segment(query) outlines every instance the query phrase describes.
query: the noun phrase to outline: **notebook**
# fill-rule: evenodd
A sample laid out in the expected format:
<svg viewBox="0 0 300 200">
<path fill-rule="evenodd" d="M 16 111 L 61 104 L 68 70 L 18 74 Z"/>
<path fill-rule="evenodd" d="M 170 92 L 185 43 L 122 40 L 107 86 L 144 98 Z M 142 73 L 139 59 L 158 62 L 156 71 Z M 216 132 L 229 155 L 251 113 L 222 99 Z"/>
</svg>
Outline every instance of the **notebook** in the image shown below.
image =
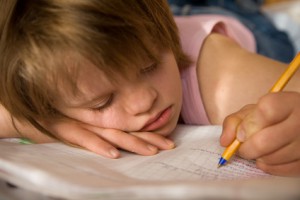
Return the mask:
<svg viewBox="0 0 300 200">
<path fill-rule="evenodd" d="M 247 160 L 234 156 L 227 165 L 218 169 L 218 161 L 224 149 L 219 143 L 219 139 L 221 132 L 221 126 L 201 126 L 179 125 L 173 133 L 172 138 L 176 144 L 176 148 L 162 151 L 153 156 L 143 156 L 123 151 L 120 159 L 109 159 L 83 149 L 76 148 L 60 143 L 38 144 L 21 144 L 15 140 L 6 139 L 0 140 L 0 177 L 10 183 L 22 188 L 57 198 L 77 200 L 110 199 L 191 199 L 221 199 L 225 198 L 246 199 L 272 199 L 280 197 L 289 198 L 300 197 L 300 180 L 296 178 L 286 178 L 269 175 L 256 168 L 255 161 Z"/>
</svg>

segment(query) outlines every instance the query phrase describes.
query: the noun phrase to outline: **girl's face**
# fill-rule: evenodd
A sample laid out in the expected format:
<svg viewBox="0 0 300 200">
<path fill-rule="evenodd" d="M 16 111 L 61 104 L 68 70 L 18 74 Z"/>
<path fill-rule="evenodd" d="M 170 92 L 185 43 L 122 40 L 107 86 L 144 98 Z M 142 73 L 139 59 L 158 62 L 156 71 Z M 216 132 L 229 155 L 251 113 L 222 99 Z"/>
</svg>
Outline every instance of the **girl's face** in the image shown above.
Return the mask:
<svg viewBox="0 0 300 200">
<path fill-rule="evenodd" d="M 161 53 L 160 63 L 149 62 L 145 62 L 141 71 L 137 76 L 133 76 L 130 80 L 120 77 L 117 78 L 117 82 L 111 82 L 109 77 L 105 76 L 103 72 L 92 65 L 87 65 L 79 71 L 78 84 L 78 88 L 82 91 L 82 95 L 75 97 L 64 95 L 61 100 L 57 102 L 58 110 L 67 116 L 97 127 L 118 129 L 123 131 L 130 132 L 148 131 L 157 133 L 165 136 L 170 134 L 175 127 L 179 118 L 182 102 L 182 93 L 180 76 L 178 67 L 174 56 L 171 51 Z"/>
</svg>

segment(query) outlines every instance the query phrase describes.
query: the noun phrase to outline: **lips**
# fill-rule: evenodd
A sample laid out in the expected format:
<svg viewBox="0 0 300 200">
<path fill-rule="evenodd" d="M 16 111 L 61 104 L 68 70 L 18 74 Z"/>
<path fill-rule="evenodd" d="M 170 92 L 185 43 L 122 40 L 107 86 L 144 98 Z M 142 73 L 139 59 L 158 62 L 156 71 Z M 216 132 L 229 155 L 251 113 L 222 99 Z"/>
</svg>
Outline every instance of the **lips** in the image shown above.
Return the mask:
<svg viewBox="0 0 300 200">
<path fill-rule="evenodd" d="M 161 112 L 156 116 L 148 121 L 145 126 L 140 130 L 142 131 L 152 131 L 160 128 L 166 124 L 169 120 L 171 116 L 172 111 L 171 107 L 169 107 L 167 108 Z"/>
</svg>

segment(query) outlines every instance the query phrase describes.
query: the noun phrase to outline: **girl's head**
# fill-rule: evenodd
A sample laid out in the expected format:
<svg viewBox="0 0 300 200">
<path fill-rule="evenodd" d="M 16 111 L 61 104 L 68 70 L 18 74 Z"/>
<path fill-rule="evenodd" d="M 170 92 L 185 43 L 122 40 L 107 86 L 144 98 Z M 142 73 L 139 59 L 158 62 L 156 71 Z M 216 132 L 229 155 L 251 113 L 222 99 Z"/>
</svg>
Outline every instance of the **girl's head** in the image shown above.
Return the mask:
<svg viewBox="0 0 300 200">
<path fill-rule="evenodd" d="M 84 103 L 100 91 L 100 96 L 109 101 L 113 98 L 123 98 L 121 93 L 131 94 L 123 91 L 118 93 L 116 88 L 121 88 L 128 83 L 141 83 L 139 90 L 144 91 L 151 87 L 145 80 L 151 79 L 151 75 L 146 75 L 154 64 L 163 65 L 167 63 L 172 64 L 170 71 L 174 70 L 174 64 L 172 60 L 176 60 L 176 64 L 183 65 L 187 60 L 181 50 L 176 27 L 166 1 L 162 0 L 38 0 L 1 0 L 0 5 L 0 28 L 1 32 L 0 47 L 0 101 L 14 117 L 27 120 L 39 127 L 38 120 L 62 116 L 66 116 L 95 125 L 103 126 L 97 119 L 100 114 L 86 114 L 84 108 L 89 108 L 91 113 L 91 106 Z M 130 131 L 137 128 L 117 127 L 110 124 L 107 128 L 121 128 Z M 80 101 L 80 109 L 74 111 L 73 107 L 77 109 Z M 78 113 L 85 113 L 80 117 Z M 114 112 L 115 119 L 118 113 Z M 105 112 L 100 115 L 105 117 Z M 146 77 L 141 78 L 141 74 Z"/>
</svg>

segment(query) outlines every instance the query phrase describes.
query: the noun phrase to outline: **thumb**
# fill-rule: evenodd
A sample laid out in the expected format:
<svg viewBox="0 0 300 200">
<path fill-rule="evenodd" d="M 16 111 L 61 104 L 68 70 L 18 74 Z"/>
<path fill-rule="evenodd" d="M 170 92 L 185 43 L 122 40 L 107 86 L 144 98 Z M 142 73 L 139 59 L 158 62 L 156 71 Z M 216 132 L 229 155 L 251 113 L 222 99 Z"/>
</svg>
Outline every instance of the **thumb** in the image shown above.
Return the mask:
<svg viewBox="0 0 300 200">
<path fill-rule="evenodd" d="M 237 134 L 236 138 L 241 142 L 245 141 L 254 134 L 266 127 L 280 122 L 288 117 L 292 112 L 295 104 L 295 100 L 299 101 L 299 98 L 291 98 L 295 97 L 295 93 L 287 93 L 282 92 L 278 93 L 270 93 L 262 97 L 253 109 L 252 111 L 247 114 L 241 122 L 239 127 L 237 129 Z"/>
<path fill-rule="evenodd" d="M 236 137 L 238 141 L 243 142 L 244 142 L 250 137 L 268 125 L 265 123 L 265 120 L 263 120 L 261 115 L 258 114 L 257 109 L 255 109 L 255 110 L 247 115 L 242 121 L 237 129 L 237 135 Z"/>
</svg>

